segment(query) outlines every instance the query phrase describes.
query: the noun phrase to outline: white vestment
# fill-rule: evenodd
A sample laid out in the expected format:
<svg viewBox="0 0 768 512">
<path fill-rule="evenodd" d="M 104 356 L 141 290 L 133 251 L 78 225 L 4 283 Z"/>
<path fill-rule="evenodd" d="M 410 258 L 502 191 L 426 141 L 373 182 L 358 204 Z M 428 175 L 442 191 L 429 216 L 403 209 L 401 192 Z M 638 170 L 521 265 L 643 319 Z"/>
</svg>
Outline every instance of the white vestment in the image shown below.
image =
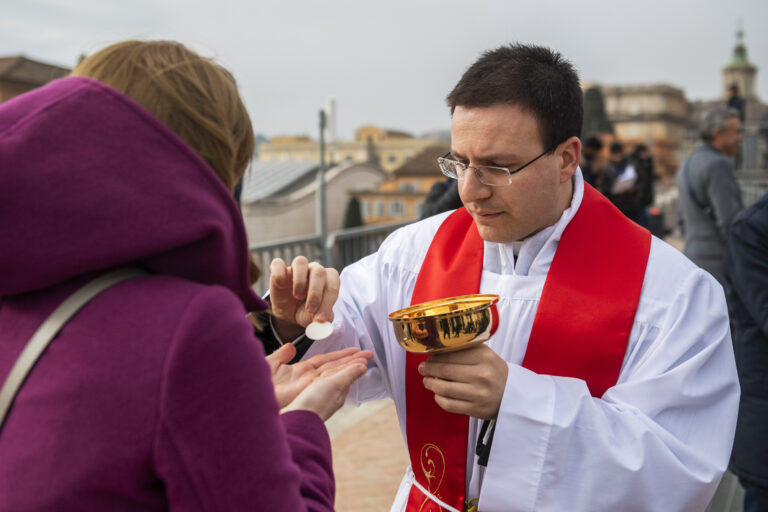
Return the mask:
<svg viewBox="0 0 768 512">
<path fill-rule="evenodd" d="M 583 196 L 583 179 L 576 171 L 572 203 L 556 224 L 525 240 L 516 259 L 511 245 L 486 242 L 480 293 L 498 293 L 500 321 L 496 334 L 486 343 L 508 362 L 509 370 L 487 469 L 477 465 L 474 453 L 480 421 L 471 418 L 468 445 L 468 498 L 480 496 L 479 509 L 484 512 L 505 511 L 597 512 L 602 511 L 702 511 L 706 506 L 728 464 L 736 422 L 739 392 L 724 294 L 718 282 L 664 242 L 654 237 L 640 299 L 618 382 L 600 398 L 592 398 L 584 380 L 540 375 L 521 367 L 543 285 L 563 230 L 578 209 Z M 311 347 L 307 355 L 353 345 L 375 352 L 371 368 L 352 388 L 347 401 L 356 403 L 390 396 L 395 402 L 401 429 L 405 440 L 405 352 L 395 339 L 388 314 L 409 305 L 419 269 L 436 230 L 447 215 L 443 214 L 407 226 L 392 234 L 376 253 L 344 269 L 340 295 L 334 309 L 334 334 Z M 409 488 L 405 478 L 391 510 L 404 510 Z"/>
</svg>

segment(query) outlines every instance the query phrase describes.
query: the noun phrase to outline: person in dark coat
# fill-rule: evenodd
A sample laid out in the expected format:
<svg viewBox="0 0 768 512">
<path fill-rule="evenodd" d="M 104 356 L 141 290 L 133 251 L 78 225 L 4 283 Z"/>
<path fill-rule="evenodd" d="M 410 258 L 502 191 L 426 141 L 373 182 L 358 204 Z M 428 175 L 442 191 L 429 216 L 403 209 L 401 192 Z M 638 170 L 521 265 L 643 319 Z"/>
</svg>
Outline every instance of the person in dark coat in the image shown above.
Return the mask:
<svg viewBox="0 0 768 512">
<path fill-rule="evenodd" d="M 729 97 L 727 102 L 727 106 L 736 110 L 739 114 L 739 119 L 743 124 L 745 120 L 745 102 L 744 98 L 740 96 L 738 84 L 735 82 L 729 86 Z"/>
<path fill-rule="evenodd" d="M 633 220 L 637 219 L 638 206 L 637 199 L 637 173 L 633 164 L 625 154 L 622 143 L 615 142 L 610 145 L 610 154 L 609 169 L 614 181 L 612 186 L 610 195 L 608 196 L 611 201 L 624 215 Z"/>
<path fill-rule="evenodd" d="M 424 219 L 442 212 L 454 210 L 463 206 L 463 204 L 459 196 L 457 181 L 451 178 L 446 179 L 448 180 L 436 182 L 430 189 L 424 203 L 420 219 Z"/>
<path fill-rule="evenodd" d="M 582 159 L 580 166 L 584 180 L 587 183 L 594 186 L 596 176 L 600 173 L 599 164 L 599 157 L 603 147 L 602 141 L 597 136 L 590 136 L 585 139 L 582 152 Z"/>
<path fill-rule="evenodd" d="M 653 204 L 654 198 L 654 178 L 653 159 L 646 144 L 639 144 L 634 149 L 631 159 L 634 164 L 638 176 L 636 187 L 637 215 L 636 222 L 644 227 L 648 228 L 648 208 Z"/>
<path fill-rule="evenodd" d="M 737 215 L 730 229 L 724 256 L 725 288 L 728 300 L 738 374 L 742 391 L 735 439 L 730 466 L 731 471 L 737 475 L 745 489 L 744 512 L 768 511 L 768 193 L 760 200 Z"/>
</svg>

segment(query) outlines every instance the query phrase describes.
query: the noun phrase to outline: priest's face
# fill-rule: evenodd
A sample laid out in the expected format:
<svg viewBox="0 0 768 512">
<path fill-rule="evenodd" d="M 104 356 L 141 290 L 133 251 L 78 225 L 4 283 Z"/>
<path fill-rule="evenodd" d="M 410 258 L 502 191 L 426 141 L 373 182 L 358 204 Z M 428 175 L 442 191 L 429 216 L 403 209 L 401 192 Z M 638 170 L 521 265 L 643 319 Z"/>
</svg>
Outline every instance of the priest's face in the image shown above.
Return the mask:
<svg viewBox="0 0 768 512">
<path fill-rule="evenodd" d="M 520 171 L 510 175 L 508 185 L 492 186 L 482 182 L 477 173 L 468 168 L 458 183 L 461 199 L 474 220 L 483 240 L 504 243 L 523 239 L 555 223 L 570 203 L 572 192 L 571 178 L 578 164 L 580 145 L 578 138 L 572 137 L 557 146 L 553 152 L 545 154 Z M 497 104 L 487 107 L 455 107 L 452 119 L 452 158 L 469 166 L 490 166 L 507 168 L 513 172 L 550 148 L 545 148 L 541 139 L 538 121 L 527 111 L 515 105 Z"/>
</svg>

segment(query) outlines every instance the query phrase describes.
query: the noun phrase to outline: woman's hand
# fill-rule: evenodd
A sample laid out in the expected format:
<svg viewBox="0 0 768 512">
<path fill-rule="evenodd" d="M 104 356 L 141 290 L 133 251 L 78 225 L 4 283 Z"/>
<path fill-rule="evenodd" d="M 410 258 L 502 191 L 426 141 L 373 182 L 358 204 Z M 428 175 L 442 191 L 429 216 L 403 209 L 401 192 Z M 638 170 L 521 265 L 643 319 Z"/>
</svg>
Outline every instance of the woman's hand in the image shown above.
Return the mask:
<svg viewBox="0 0 768 512">
<path fill-rule="evenodd" d="M 283 411 L 298 410 L 309 410 L 315 412 L 324 422 L 328 419 L 343 405 L 351 384 L 366 372 L 366 366 L 361 357 L 348 364 L 339 366 L 318 377 L 297 396 Z"/>
<path fill-rule="evenodd" d="M 327 377 L 344 370 L 348 367 L 361 365 L 364 369 L 368 360 L 372 358 L 372 353 L 355 348 L 349 348 L 329 353 L 316 355 L 306 360 L 293 364 L 288 364 L 296 354 L 296 350 L 293 344 L 286 344 L 278 350 L 266 357 L 272 372 L 272 379 L 279 405 L 281 409 L 289 405 L 304 390 L 315 380 L 322 377 Z M 348 389 L 356 377 L 345 387 Z"/>
</svg>

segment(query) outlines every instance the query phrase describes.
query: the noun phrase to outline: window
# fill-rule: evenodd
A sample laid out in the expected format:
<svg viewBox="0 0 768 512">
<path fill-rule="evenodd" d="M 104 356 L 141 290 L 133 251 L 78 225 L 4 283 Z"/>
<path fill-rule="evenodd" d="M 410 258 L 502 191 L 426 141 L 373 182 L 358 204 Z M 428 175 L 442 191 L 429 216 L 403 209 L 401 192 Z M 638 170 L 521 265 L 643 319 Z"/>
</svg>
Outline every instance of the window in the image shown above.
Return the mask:
<svg viewBox="0 0 768 512">
<path fill-rule="evenodd" d="M 424 203 L 417 203 L 415 206 L 416 213 L 416 217 L 419 219 L 421 218 L 424 206 Z"/>
<path fill-rule="evenodd" d="M 414 183 L 404 182 L 399 185 L 399 190 L 405 192 L 415 192 L 417 189 Z"/>
<path fill-rule="evenodd" d="M 388 158 L 389 163 L 393 163 L 392 164 L 396 163 L 397 159 L 396 155 L 392 154 L 394 155 L 390 155 Z"/>
<path fill-rule="evenodd" d="M 361 200 L 360 203 L 361 213 L 362 217 L 366 217 L 370 216 L 370 205 L 369 201 L 365 200 Z"/>
<path fill-rule="evenodd" d="M 384 203 L 381 201 L 377 201 L 376 204 L 376 216 L 379 217 L 383 217 L 384 215 Z"/>
<path fill-rule="evenodd" d="M 404 214 L 404 209 L 405 211 L 404 205 L 402 201 L 392 201 L 390 204 L 390 215 L 394 217 L 402 217 Z"/>
</svg>

